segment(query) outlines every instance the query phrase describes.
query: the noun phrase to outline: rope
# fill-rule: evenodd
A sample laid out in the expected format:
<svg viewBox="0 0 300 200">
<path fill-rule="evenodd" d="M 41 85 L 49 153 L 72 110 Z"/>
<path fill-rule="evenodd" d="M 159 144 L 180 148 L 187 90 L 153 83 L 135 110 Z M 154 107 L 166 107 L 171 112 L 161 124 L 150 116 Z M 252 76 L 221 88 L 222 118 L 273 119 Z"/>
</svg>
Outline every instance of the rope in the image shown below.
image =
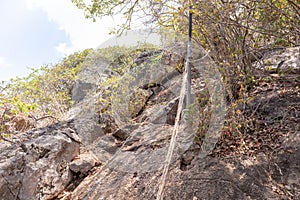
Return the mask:
<svg viewBox="0 0 300 200">
<path fill-rule="evenodd" d="M 172 134 L 169 148 L 167 154 L 163 171 L 161 182 L 159 186 L 159 188 L 156 200 L 163 200 L 163 194 L 166 180 L 174 150 L 178 133 L 179 132 L 180 120 L 181 114 L 183 119 L 183 115 L 184 101 L 186 95 L 186 107 L 187 109 L 190 104 L 191 92 L 191 68 L 190 64 L 192 39 L 192 12 L 190 11 L 189 16 L 189 36 L 187 50 L 187 57 L 185 65 L 185 70 L 183 76 L 182 84 L 178 106 L 177 113 L 176 115 L 174 128 Z M 192 9 L 192 5 L 190 5 L 190 10 L 191 10 Z"/>
<path fill-rule="evenodd" d="M 187 65 L 189 64 L 189 60 L 188 58 L 185 64 L 185 70 L 183 76 L 182 84 L 181 88 L 180 95 L 177 112 L 175 120 L 175 123 L 171 138 L 170 145 L 167 154 L 163 171 L 161 182 L 159 186 L 159 188 L 156 200 L 163 200 L 163 195 L 166 179 L 169 168 L 173 154 L 176 142 L 176 140 L 179 130 L 180 123 L 180 119 L 183 109 L 185 96 L 186 92 L 187 78 Z"/>
</svg>

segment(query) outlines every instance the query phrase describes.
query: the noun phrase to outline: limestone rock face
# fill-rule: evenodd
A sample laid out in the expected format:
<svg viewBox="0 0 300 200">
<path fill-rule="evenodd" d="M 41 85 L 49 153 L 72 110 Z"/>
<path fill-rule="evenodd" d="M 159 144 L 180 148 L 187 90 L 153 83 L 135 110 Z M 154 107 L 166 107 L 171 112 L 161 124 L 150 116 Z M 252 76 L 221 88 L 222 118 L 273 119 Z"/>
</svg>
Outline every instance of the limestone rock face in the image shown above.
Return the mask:
<svg viewBox="0 0 300 200">
<path fill-rule="evenodd" d="M 270 72 L 282 73 L 286 72 L 291 73 L 295 72 L 295 74 L 297 70 L 300 70 L 300 48 L 299 46 L 297 47 L 293 47 L 284 49 L 278 49 L 270 52 L 266 52 L 263 56 L 262 59 L 254 63 L 253 66 L 259 68 L 264 69 Z"/>
<path fill-rule="evenodd" d="M 25 200 L 32 199 L 50 199 L 54 197 L 64 189 L 72 180 L 72 175 L 68 168 L 69 163 L 79 154 L 79 149 L 80 145 L 75 132 L 72 128 L 72 122 L 69 123 L 52 125 L 42 129 L 33 130 L 19 135 L 14 139 L 14 143 L 2 142 L 0 144 L 0 199 L 6 200 L 15 199 Z"/>
<path fill-rule="evenodd" d="M 137 103 L 131 105 L 133 113 L 128 124 L 121 127 L 110 113 L 98 113 L 89 107 L 89 101 L 86 107 L 80 101 L 76 104 L 79 109 L 76 119 L 63 122 L 17 135 L 9 140 L 0 142 L 0 200 L 49 200 L 53 199 L 72 200 L 152 200 L 156 199 L 162 176 L 163 168 L 168 152 L 178 104 L 178 93 L 172 87 L 182 75 L 178 73 L 178 77 L 171 79 L 162 88 L 141 88 L 138 84 L 136 92 L 131 93 L 131 101 Z M 276 144 L 278 148 L 250 155 L 220 156 L 217 151 L 202 158 L 200 154 L 201 145 L 194 142 L 195 136 L 188 133 L 193 127 L 179 126 L 183 130 L 178 134 L 164 188 L 164 199 L 170 200 L 201 199 L 222 199 L 226 200 L 237 199 L 300 199 L 300 143 L 299 120 L 300 96 L 296 89 L 300 87 L 298 80 L 297 87 L 293 88 L 294 96 L 284 99 L 282 95 L 290 91 L 287 87 L 284 92 L 280 92 L 280 86 L 273 87 L 275 92 L 281 99 L 281 109 L 279 110 L 278 101 L 273 100 L 266 95 L 256 95 L 254 100 L 247 106 L 253 106 L 252 112 L 261 112 L 269 124 L 264 123 L 262 130 L 272 125 L 276 116 L 283 116 L 278 124 L 283 128 L 284 132 L 289 132 L 280 143 Z M 206 108 L 209 96 L 196 78 L 192 79 L 199 84 L 191 85 L 203 95 L 198 95 L 201 101 L 200 108 Z M 142 54 L 137 63 L 146 62 L 151 55 Z M 270 113 L 266 112 L 268 106 L 278 107 Z M 264 146 L 270 144 L 265 137 L 262 142 Z M 289 119 L 295 122 L 285 125 L 284 121 Z M 289 61 L 283 61 L 291 66 L 295 65 Z M 237 148 L 231 142 L 229 147 Z M 289 131 L 293 125 L 295 130 Z M 295 66 L 293 73 L 297 71 Z"/>
<path fill-rule="evenodd" d="M 194 199 L 223 199 L 227 200 L 236 199 L 300 199 L 300 167 L 299 152 L 300 143 L 299 126 L 295 126 L 296 130 L 285 138 L 280 148 L 273 152 L 272 160 L 266 151 L 253 156 L 220 157 L 209 156 L 202 158 L 199 154 L 199 149 L 198 145 L 188 144 L 191 146 L 176 146 L 168 174 L 164 192 L 164 199 L 176 200 Z M 162 99 L 167 103 L 162 104 L 156 92 L 155 88 L 151 90 L 154 94 L 149 100 L 146 105 L 136 118 L 135 128 L 121 127 L 112 134 L 118 144 L 114 146 L 116 152 L 107 158 L 100 167 L 95 168 L 92 174 L 85 177 L 83 181 L 73 190 L 61 195 L 58 199 L 71 200 L 76 199 L 91 200 L 98 199 L 113 200 L 117 199 L 128 200 L 156 199 L 159 187 L 161 183 L 162 169 L 169 144 L 173 126 L 168 121 L 173 109 L 176 110 L 176 97 Z M 295 52 L 295 49 L 289 49 L 283 52 L 283 57 L 269 55 L 268 59 L 276 64 L 279 59 L 283 58 L 284 62 L 296 70 L 298 54 L 289 53 L 294 61 L 289 61 L 287 52 Z M 278 113 L 274 112 L 267 115 L 273 118 Z M 297 105 L 295 104 L 295 116 L 298 116 Z M 204 90 L 204 98 L 200 97 L 206 102 L 207 98 Z M 103 139 L 99 138 L 97 142 L 102 144 Z M 290 102 L 286 102 L 286 109 L 290 106 Z M 264 97 L 258 97 L 258 103 Z M 256 108 L 261 104 L 255 104 Z M 113 144 L 112 138 L 109 143 Z M 273 104 L 263 105 L 265 107 Z M 201 89 L 200 86 L 194 89 Z M 299 94 L 296 98 L 300 99 Z"/>
<path fill-rule="evenodd" d="M 286 149 L 278 154 L 272 162 L 268 161 L 267 155 L 261 154 L 253 158 L 240 159 L 238 158 L 228 158 L 224 159 L 208 157 L 203 159 L 198 158 L 196 152 L 189 152 L 192 156 L 191 161 L 186 168 L 181 168 L 181 163 L 174 161 L 168 175 L 165 188 L 164 199 L 172 200 L 189 199 L 224 199 L 228 200 L 235 199 L 281 199 L 284 190 L 286 192 L 285 196 L 292 195 L 300 195 L 300 185 L 299 178 L 300 170 L 299 159 L 295 159 L 300 156 L 299 146 L 300 142 L 298 132 L 298 139 L 292 140 L 288 138 L 285 144 Z M 140 200 L 144 199 L 155 200 L 160 182 L 161 174 L 161 170 L 159 160 L 150 160 L 158 156 L 153 156 L 155 151 L 151 146 L 151 142 L 147 141 L 147 136 L 137 135 L 133 139 L 128 141 L 129 146 L 125 145 L 122 151 L 114 160 L 112 164 L 98 169 L 95 174 L 85 178 L 75 190 L 64 197 L 64 199 L 82 199 L 86 200 L 103 199 L 112 200 L 116 199 L 133 200 Z M 134 133 L 145 130 L 161 132 L 161 135 L 156 137 L 154 141 L 161 141 L 157 146 L 156 155 L 159 151 L 159 148 L 166 146 L 165 142 L 169 133 L 160 125 L 152 125 L 139 128 Z M 149 172 L 138 171 L 136 167 L 142 168 L 144 164 L 149 166 L 144 166 Z M 292 153 L 287 152 L 288 149 L 299 149 Z M 131 156 L 135 153 L 135 157 Z"/>
</svg>

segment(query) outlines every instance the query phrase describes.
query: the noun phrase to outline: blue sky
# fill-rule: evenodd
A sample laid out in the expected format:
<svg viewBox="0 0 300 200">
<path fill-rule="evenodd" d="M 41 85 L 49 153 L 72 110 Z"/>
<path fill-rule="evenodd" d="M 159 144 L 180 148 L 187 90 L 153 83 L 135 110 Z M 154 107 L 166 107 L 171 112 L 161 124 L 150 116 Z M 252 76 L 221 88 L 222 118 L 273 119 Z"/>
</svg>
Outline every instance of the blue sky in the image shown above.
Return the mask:
<svg viewBox="0 0 300 200">
<path fill-rule="evenodd" d="M 84 18 L 83 13 L 74 6 L 70 0 L 1 0 L 0 5 L 0 80 L 8 81 L 11 78 L 18 76 L 26 76 L 30 71 L 27 67 L 37 67 L 46 64 L 56 63 L 67 55 L 75 51 L 82 50 L 86 48 L 95 48 L 111 37 L 108 33 L 116 25 L 113 19 L 109 17 L 99 20 L 95 24 L 90 20 Z"/>
</svg>

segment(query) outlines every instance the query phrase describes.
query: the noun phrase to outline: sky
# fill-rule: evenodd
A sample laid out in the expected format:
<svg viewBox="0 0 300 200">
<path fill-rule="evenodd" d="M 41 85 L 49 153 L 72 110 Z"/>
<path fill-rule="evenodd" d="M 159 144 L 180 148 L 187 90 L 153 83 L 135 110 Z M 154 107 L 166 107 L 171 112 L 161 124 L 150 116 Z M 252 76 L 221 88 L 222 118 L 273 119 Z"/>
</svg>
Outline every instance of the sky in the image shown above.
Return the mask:
<svg viewBox="0 0 300 200">
<path fill-rule="evenodd" d="M 116 20 L 110 17 L 105 17 L 94 22 L 90 19 L 85 18 L 82 11 L 77 8 L 70 0 L 0 0 L 0 81 L 7 81 L 11 78 L 27 76 L 30 72 L 29 68 L 36 68 L 43 65 L 57 63 L 70 53 L 88 48 L 95 48 L 113 36 L 108 34 L 117 24 Z"/>
</svg>

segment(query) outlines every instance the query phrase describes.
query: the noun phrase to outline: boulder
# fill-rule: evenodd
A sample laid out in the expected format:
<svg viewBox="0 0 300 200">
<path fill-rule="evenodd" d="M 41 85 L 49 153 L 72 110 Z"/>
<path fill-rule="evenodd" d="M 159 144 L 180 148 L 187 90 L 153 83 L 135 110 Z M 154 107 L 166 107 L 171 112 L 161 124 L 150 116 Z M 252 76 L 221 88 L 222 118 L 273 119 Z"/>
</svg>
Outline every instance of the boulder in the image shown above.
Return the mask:
<svg viewBox="0 0 300 200">
<path fill-rule="evenodd" d="M 38 199 L 50 199 L 56 196 L 67 187 L 72 180 L 72 175 L 69 170 L 69 165 L 74 158 L 79 154 L 80 142 L 71 121 L 65 123 L 55 124 L 45 128 L 33 130 L 19 135 L 11 139 L 12 143 L 4 142 L 0 143 L 0 194 L 1 199 L 6 200 L 21 199 L 19 200 Z"/>
</svg>

